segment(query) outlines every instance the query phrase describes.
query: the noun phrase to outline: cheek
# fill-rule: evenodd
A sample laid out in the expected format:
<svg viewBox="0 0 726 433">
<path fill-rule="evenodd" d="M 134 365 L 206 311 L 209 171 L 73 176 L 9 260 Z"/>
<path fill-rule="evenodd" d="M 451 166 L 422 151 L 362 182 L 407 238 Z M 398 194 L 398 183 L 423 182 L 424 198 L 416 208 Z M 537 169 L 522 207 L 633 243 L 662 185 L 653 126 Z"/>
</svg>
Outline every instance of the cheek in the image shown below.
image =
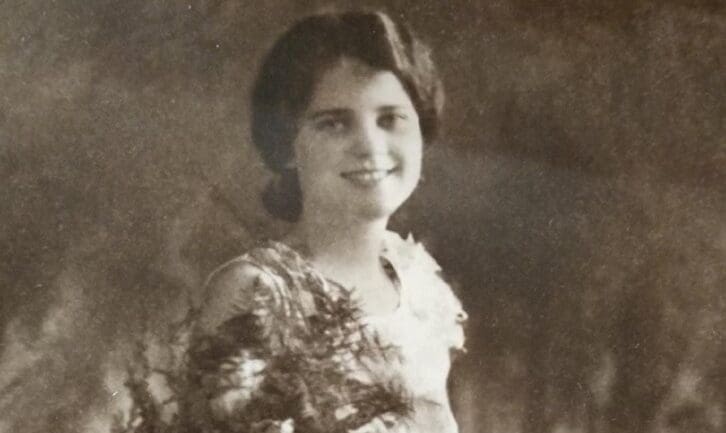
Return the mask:
<svg viewBox="0 0 726 433">
<path fill-rule="evenodd" d="M 320 151 L 312 152 L 307 154 L 299 160 L 298 170 L 301 176 L 307 176 L 313 181 L 317 180 L 322 181 L 332 176 L 337 176 L 341 170 L 341 162 L 338 156 L 334 153 L 325 152 L 321 149 Z"/>
<path fill-rule="evenodd" d="M 300 181 L 300 186 L 304 197 L 325 197 L 335 193 L 336 179 L 339 175 L 341 164 L 339 159 L 340 155 L 329 148 L 328 143 L 320 142 L 315 143 L 305 142 L 297 145 L 295 149 L 296 153 L 295 163 Z"/>
<path fill-rule="evenodd" d="M 407 172 L 416 177 L 420 176 L 422 167 L 423 155 L 423 148 L 422 141 L 414 139 L 415 140 L 409 140 L 402 148 L 400 152 L 401 154 L 401 158 Z"/>
<path fill-rule="evenodd" d="M 299 171 L 301 176 L 312 176 L 311 173 L 323 171 L 332 164 L 332 156 L 327 148 L 327 144 L 316 137 L 312 134 L 301 133 L 293 144 L 295 166 Z"/>
</svg>

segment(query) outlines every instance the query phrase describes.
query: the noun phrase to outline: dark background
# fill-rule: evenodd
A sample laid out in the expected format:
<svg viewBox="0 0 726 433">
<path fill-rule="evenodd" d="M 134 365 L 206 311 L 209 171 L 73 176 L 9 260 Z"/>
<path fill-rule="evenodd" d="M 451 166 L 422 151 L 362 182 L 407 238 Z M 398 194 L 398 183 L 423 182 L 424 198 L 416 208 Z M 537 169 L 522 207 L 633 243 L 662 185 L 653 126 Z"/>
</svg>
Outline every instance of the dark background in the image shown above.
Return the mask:
<svg viewBox="0 0 726 433">
<path fill-rule="evenodd" d="M 726 428 L 726 136 L 726 8 L 718 1 L 501 0 L 492 2 L 403 0 L 367 3 L 404 16 L 433 47 L 447 86 L 446 130 L 441 141 L 427 150 L 424 183 L 392 224 L 424 240 L 458 289 L 470 314 L 468 355 L 454 364 L 451 391 L 463 433 L 568 433 L 719 432 Z M 248 143 L 247 97 L 260 57 L 278 33 L 297 18 L 330 3 L 311 1 L 219 1 L 0 0 L 0 432 L 59 432 L 102 431 L 123 395 L 123 359 L 145 325 L 159 330 L 198 296 L 201 279 L 217 264 L 244 251 L 256 239 L 284 231 L 263 213 L 257 196 L 269 177 Z"/>
</svg>

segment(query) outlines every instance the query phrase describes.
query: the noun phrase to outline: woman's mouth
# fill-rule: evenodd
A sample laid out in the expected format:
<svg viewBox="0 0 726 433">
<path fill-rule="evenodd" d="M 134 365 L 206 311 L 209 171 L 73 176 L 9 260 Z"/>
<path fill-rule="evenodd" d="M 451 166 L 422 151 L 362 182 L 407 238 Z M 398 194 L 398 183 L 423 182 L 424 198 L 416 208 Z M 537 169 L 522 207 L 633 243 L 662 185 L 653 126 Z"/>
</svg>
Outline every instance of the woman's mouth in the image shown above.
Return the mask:
<svg viewBox="0 0 726 433">
<path fill-rule="evenodd" d="M 355 183 L 365 186 L 375 185 L 387 177 L 396 170 L 396 166 L 390 169 L 365 169 L 349 171 L 342 173 L 342 177 Z"/>
</svg>

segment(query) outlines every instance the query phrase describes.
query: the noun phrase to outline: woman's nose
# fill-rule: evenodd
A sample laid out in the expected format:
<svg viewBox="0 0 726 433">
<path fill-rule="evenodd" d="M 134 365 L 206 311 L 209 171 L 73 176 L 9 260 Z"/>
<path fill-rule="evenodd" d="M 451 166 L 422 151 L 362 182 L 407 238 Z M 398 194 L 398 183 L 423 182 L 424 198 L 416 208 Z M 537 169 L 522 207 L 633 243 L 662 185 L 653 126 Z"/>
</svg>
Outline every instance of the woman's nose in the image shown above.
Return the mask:
<svg viewBox="0 0 726 433">
<path fill-rule="evenodd" d="M 387 147 L 385 131 L 374 122 L 366 121 L 359 124 L 356 136 L 353 150 L 355 154 L 362 157 L 366 157 L 380 153 L 384 153 Z"/>
</svg>

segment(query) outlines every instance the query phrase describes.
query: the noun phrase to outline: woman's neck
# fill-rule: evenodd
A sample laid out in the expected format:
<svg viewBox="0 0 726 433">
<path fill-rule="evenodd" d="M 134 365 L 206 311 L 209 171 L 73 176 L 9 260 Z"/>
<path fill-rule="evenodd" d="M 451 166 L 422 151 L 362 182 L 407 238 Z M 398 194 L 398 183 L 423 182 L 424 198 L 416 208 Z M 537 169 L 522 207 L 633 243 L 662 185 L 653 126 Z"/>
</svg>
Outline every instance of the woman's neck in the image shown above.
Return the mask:
<svg viewBox="0 0 726 433">
<path fill-rule="evenodd" d="M 309 215 L 303 214 L 291 236 L 293 243 L 300 245 L 313 264 L 327 276 L 345 283 L 347 280 L 360 278 L 366 275 L 377 275 L 370 272 L 380 272 L 380 257 L 383 247 L 388 218 L 368 221 L 350 220 L 339 218 L 324 218 L 320 215 Z"/>
</svg>

